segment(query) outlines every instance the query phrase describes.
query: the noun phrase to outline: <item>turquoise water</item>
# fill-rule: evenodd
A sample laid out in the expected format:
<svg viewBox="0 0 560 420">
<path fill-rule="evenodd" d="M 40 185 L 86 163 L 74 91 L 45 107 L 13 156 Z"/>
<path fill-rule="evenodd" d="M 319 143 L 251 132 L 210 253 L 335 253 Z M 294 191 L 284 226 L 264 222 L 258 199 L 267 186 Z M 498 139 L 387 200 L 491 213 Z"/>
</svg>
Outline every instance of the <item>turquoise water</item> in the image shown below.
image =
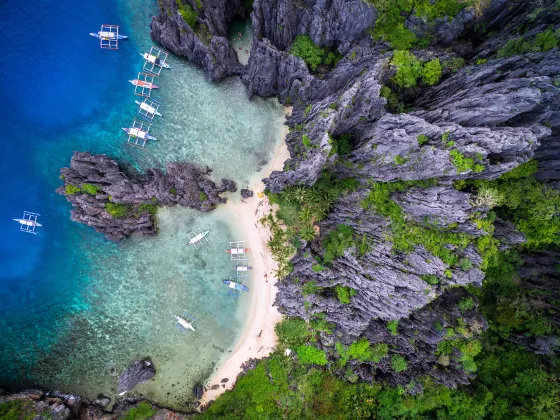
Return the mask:
<svg viewBox="0 0 560 420">
<path fill-rule="evenodd" d="M 142 169 L 184 159 L 213 167 L 216 180 L 228 176 L 243 186 L 271 155 L 283 120 L 282 108 L 276 101 L 257 99 L 248 102 L 240 80 L 233 79 L 217 85 L 207 82 L 199 68 L 171 57 L 172 70 L 163 72 L 155 97 L 163 102 L 162 117 L 151 129 L 159 140 L 144 151 L 127 147 L 121 128 L 131 123 L 136 111 L 130 80 L 143 65 L 137 52 L 150 46 L 149 23 L 158 3 L 139 0 L 101 1 L 86 5 L 65 0 L 58 2 L 27 2 L 25 6 L 10 1 L 0 4 L 0 37 L 4 57 L 0 71 L 1 130 L 4 134 L 0 189 L 5 204 L 0 210 L 0 227 L 3 233 L 0 250 L 0 385 L 18 387 L 37 385 L 95 397 L 100 393 L 114 397 L 117 373 L 140 357 L 151 356 L 158 372 L 154 380 L 140 386 L 134 391 L 165 405 L 180 408 L 189 400 L 194 382 L 206 379 L 222 353 L 232 348 L 244 322 L 249 295 L 237 299 L 227 294 L 220 280 L 233 269 L 224 250 L 228 240 L 247 239 L 230 224 L 225 211 L 202 214 L 188 209 L 172 208 L 158 212 L 160 235 L 154 238 L 133 237 L 114 245 L 92 229 L 69 221 L 70 205 L 53 191 L 60 185 L 59 168 L 68 165 L 72 151 L 81 150 L 109 154 L 127 165 Z M 86 35 L 105 22 L 121 24 L 121 32 L 131 36 L 118 51 L 100 51 L 96 40 Z M 43 225 L 37 236 L 20 233 L 12 218 L 20 217 L 23 210 L 40 212 Z M 203 252 L 185 248 L 188 229 L 197 225 L 210 231 L 210 244 Z M 181 334 L 174 325 L 173 316 L 185 310 L 196 318 L 195 333 Z M 21 21 L 34 22 L 20 28 Z"/>
</svg>

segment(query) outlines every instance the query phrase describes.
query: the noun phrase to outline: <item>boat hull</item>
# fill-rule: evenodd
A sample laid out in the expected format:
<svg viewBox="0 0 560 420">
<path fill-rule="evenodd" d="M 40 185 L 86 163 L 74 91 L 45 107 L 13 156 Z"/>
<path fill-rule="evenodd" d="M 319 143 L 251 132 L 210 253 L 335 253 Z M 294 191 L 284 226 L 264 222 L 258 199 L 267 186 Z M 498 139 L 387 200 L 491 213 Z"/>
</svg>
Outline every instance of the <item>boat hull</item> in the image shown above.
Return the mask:
<svg viewBox="0 0 560 420">
<path fill-rule="evenodd" d="M 248 287 L 242 284 L 228 280 L 223 280 L 223 283 L 230 288 L 234 290 L 241 291 L 247 291 L 249 290 Z"/>
</svg>

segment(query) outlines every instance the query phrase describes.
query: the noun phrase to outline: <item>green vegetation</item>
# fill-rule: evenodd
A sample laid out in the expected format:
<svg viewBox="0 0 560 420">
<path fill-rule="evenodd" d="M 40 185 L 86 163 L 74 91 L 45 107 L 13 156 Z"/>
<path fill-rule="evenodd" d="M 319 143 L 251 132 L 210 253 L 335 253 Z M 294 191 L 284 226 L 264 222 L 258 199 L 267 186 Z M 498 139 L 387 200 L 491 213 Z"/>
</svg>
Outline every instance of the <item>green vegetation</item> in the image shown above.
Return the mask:
<svg viewBox="0 0 560 420">
<path fill-rule="evenodd" d="M 428 22 L 440 17 L 447 16 L 452 18 L 463 8 L 469 3 L 468 1 L 454 0 L 420 0 L 416 1 L 406 0 L 364 0 L 374 5 L 379 14 L 374 27 L 370 32 L 373 38 L 377 40 L 381 39 L 389 43 L 393 49 L 407 50 L 416 45 L 428 46 L 431 39 L 424 39 L 420 40 L 409 30 L 404 25 L 407 17 L 413 14 L 424 19 Z"/>
<path fill-rule="evenodd" d="M 302 345 L 307 342 L 311 334 L 305 321 L 300 318 L 290 317 L 286 318 L 280 323 L 275 326 L 275 330 L 278 336 L 279 342 L 282 346 L 289 347 L 293 347 Z"/>
<path fill-rule="evenodd" d="M 356 290 L 352 288 L 344 286 L 338 285 L 335 288 L 336 293 L 339 301 L 344 304 L 349 304 L 350 302 L 350 298 L 356 295 Z"/>
<path fill-rule="evenodd" d="M 336 154 L 343 157 L 351 153 L 352 149 L 352 136 L 348 134 L 344 134 L 337 137 L 331 137 L 331 141 L 332 149 L 331 154 Z"/>
<path fill-rule="evenodd" d="M 327 364 L 327 360 L 325 352 L 313 346 L 305 345 L 297 347 L 296 352 L 298 356 L 300 362 L 304 365 L 318 365 L 323 366 Z"/>
<path fill-rule="evenodd" d="M 34 405 L 31 401 L 15 400 L 0 403 L 0 419 L 5 420 L 32 420 L 42 415 L 44 419 L 52 418 L 52 416 L 46 408 L 43 412 L 39 413 L 35 410 Z"/>
<path fill-rule="evenodd" d="M 201 202 L 205 202 L 208 198 L 208 197 L 205 193 L 201 191 L 200 193 L 199 191 L 199 201 Z"/>
<path fill-rule="evenodd" d="M 387 323 L 387 328 L 392 336 L 397 336 L 399 335 L 398 331 L 398 327 L 399 321 L 397 320 L 392 320 Z"/>
<path fill-rule="evenodd" d="M 308 117 L 307 116 L 312 108 L 313 104 L 309 104 L 305 109 L 304 113 L 304 117 Z"/>
<path fill-rule="evenodd" d="M 157 212 L 158 206 L 154 204 L 140 204 L 138 207 L 139 212 L 144 213 L 148 213 L 152 215 L 155 215 Z"/>
<path fill-rule="evenodd" d="M 474 308 L 475 304 L 472 298 L 473 297 L 467 297 L 465 298 L 464 298 L 459 302 L 457 306 L 460 311 L 463 312 L 470 310 Z"/>
<path fill-rule="evenodd" d="M 429 138 L 425 134 L 421 134 L 417 136 L 418 146 L 420 146 L 420 147 L 424 145 L 429 142 Z"/>
<path fill-rule="evenodd" d="M 175 187 L 171 187 L 169 191 L 171 194 L 176 195 L 177 195 L 177 189 Z"/>
<path fill-rule="evenodd" d="M 81 189 L 85 192 L 91 195 L 95 195 L 102 191 L 103 190 L 99 187 L 92 184 L 87 183 L 83 183 L 85 184 L 82 184 Z"/>
<path fill-rule="evenodd" d="M 176 0 L 178 8 L 178 12 L 180 13 L 184 20 L 193 30 L 197 22 L 198 14 L 191 6 L 189 3 L 183 4 L 181 0 Z"/>
<path fill-rule="evenodd" d="M 337 64 L 341 57 L 333 52 L 318 46 L 313 42 L 309 36 L 305 35 L 297 35 L 290 48 L 289 53 L 302 59 L 306 64 L 310 70 L 315 71 L 320 64 L 322 64 L 333 67 Z M 306 109 L 305 117 L 309 111 Z"/>
<path fill-rule="evenodd" d="M 138 404 L 138 406 L 127 411 L 124 416 L 120 417 L 120 420 L 144 420 L 149 418 L 156 414 L 157 409 L 152 408 L 151 404 L 145 401 L 143 401 Z"/>
<path fill-rule="evenodd" d="M 108 201 L 105 205 L 106 211 L 114 218 L 120 218 L 126 216 L 130 210 L 130 205 L 126 204 L 121 204 L 109 202 Z"/>
<path fill-rule="evenodd" d="M 302 137 L 302 143 L 306 149 L 306 150 L 310 150 L 313 146 L 311 142 L 311 139 L 305 134 L 303 134 Z"/>
<path fill-rule="evenodd" d="M 393 160 L 397 165 L 401 165 L 404 164 L 410 160 L 406 158 L 399 155 L 395 155 L 393 159 Z"/>
<path fill-rule="evenodd" d="M 470 171 L 475 172 L 480 172 L 484 171 L 485 167 L 483 165 L 475 163 L 474 160 L 465 156 L 456 150 L 451 150 L 449 153 L 453 164 L 456 168 L 459 173 L 462 173 Z"/>
<path fill-rule="evenodd" d="M 350 359 L 362 362 L 368 361 L 378 363 L 388 355 L 389 347 L 386 343 L 378 343 L 373 346 L 372 347 L 366 337 L 354 342 L 350 346 L 346 347 L 337 341 L 335 346 L 339 357 L 338 362 L 339 367 L 344 367 Z"/>
<path fill-rule="evenodd" d="M 430 85 L 434 85 L 438 82 L 441 77 L 442 71 L 441 65 L 439 59 L 434 59 L 425 63 L 422 70 L 422 80 L 425 84 Z"/>
<path fill-rule="evenodd" d="M 66 194 L 70 195 L 82 192 L 82 189 L 79 187 L 72 184 L 68 184 L 65 186 L 65 190 Z"/>
<path fill-rule="evenodd" d="M 560 28 L 555 31 L 550 26 L 548 29 L 538 34 L 531 40 L 527 40 L 523 37 L 519 37 L 514 39 L 510 39 L 497 53 L 498 58 L 510 57 L 515 55 L 519 55 L 531 52 L 545 52 L 560 46 Z"/>
<path fill-rule="evenodd" d="M 439 82 L 442 72 L 441 65 L 439 59 L 434 59 L 423 64 L 413 53 L 403 50 L 396 50 L 390 63 L 395 66 L 397 70 L 395 75 L 392 79 L 396 86 L 403 88 L 412 88 L 416 86 L 420 77 L 424 83 L 431 86 Z"/>
<path fill-rule="evenodd" d="M 407 363 L 405 359 L 400 355 L 393 355 L 391 359 L 391 364 L 394 371 L 398 373 L 403 371 L 407 369 Z"/>
<path fill-rule="evenodd" d="M 443 63 L 443 67 L 450 70 L 454 73 L 456 72 L 465 65 L 465 60 L 461 57 L 454 57 L 456 58 L 451 58 L 444 61 Z"/>
<path fill-rule="evenodd" d="M 344 225 L 338 225 L 337 228 L 329 233 L 323 242 L 323 247 L 325 251 L 323 258 L 324 262 L 328 263 L 332 262 L 335 258 L 343 255 L 345 250 L 354 245 L 354 232 L 351 227 Z"/>
</svg>

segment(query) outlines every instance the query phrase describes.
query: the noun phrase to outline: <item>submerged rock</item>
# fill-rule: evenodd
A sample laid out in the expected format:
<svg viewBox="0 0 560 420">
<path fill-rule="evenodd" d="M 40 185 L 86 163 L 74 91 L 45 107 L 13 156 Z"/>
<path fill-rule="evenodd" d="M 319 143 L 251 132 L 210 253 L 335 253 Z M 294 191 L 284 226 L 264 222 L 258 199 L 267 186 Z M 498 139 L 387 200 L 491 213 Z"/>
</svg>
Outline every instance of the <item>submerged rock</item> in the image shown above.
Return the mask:
<svg viewBox="0 0 560 420">
<path fill-rule="evenodd" d="M 248 189 L 241 189 L 241 196 L 243 199 L 247 199 L 248 198 L 253 197 L 254 194 L 253 191 L 252 191 Z"/>
<path fill-rule="evenodd" d="M 144 174 L 127 175 L 116 161 L 104 155 L 95 155 L 85 152 L 75 152 L 72 157 L 70 167 L 60 169 L 61 177 L 65 184 L 57 189 L 57 193 L 64 195 L 72 205 L 71 219 L 85 224 L 106 235 L 108 239 L 118 241 L 135 232 L 145 235 L 154 235 L 157 231 L 153 216 L 159 206 L 168 206 L 179 205 L 206 212 L 212 210 L 216 205 L 227 202 L 220 193 L 236 190 L 235 182 L 226 179 L 222 180 L 223 185 L 219 187 L 208 177 L 212 170 L 185 163 L 169 163 L 165 173 L 159 169 L 150 169 Z"/>
<path fill-rule="evenodd" d="M 204 388 L 202 384 L 198 383 L 194 386 L 193 390 L 193 394 L 194 396 L 197 400 L 201 399 L 204 393 Z"/>
<path fill-rule="evenodd" d="M 128 392 L 138 384 L 146 381 L 152 378 L 156 373 L 156 371 L 151 360 L 147 358 L 136 362 L 121 374 L 118 379 L 118 393 Z"/>
</svg>

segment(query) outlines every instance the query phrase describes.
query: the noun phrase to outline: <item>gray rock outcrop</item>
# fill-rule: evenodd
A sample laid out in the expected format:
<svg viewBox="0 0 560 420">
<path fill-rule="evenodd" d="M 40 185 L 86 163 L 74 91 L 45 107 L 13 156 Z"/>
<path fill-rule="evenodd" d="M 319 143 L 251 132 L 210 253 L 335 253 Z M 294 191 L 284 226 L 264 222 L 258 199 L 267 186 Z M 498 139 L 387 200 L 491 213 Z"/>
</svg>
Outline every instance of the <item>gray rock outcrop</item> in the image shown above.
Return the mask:
<svg viewBox="0 0 560 420">
<path fill-rule="evenodd" d="M 104 155 L 92 155 L 86 152 L 75 152 L 72 157 L 70 167 L 61 169 L 61 176 L 65 184 L 57 189 L 57 193 L 64 195 L 72 205 L 71 220 L 85 224 L 106 235 L 108 239 L 118 241 L 135 232 L 145 235 L 157 234 L 153 218 L 153 214 L 158 205 L 168 206 L 179 205 L 203 211 L 210 211 L 218 204 L 227 202 L 220 194 L 236 190 L 235 182 L 222 179 L 222 186 L 218 187 L 208 176 L 212 171 L 208 168 L 202 168 L 186 163 L 168 163 L 166 172 L 156 169 L 150 169 L 144 174 L 126 175 L 117 162 Z M 109 213 L 111 205 L 121 206 L 122 214 L 114 216 Z"/>
<path fill-rule="evenodd" d="M 135 362 L 122 373 L 118 378 L 118 392 L 119 394 L 130 391 L 132 389 L 138 384 L 150 380 L 156 373 L 156 371 L 151 360 L 148 358 Z"/>
</svg>

